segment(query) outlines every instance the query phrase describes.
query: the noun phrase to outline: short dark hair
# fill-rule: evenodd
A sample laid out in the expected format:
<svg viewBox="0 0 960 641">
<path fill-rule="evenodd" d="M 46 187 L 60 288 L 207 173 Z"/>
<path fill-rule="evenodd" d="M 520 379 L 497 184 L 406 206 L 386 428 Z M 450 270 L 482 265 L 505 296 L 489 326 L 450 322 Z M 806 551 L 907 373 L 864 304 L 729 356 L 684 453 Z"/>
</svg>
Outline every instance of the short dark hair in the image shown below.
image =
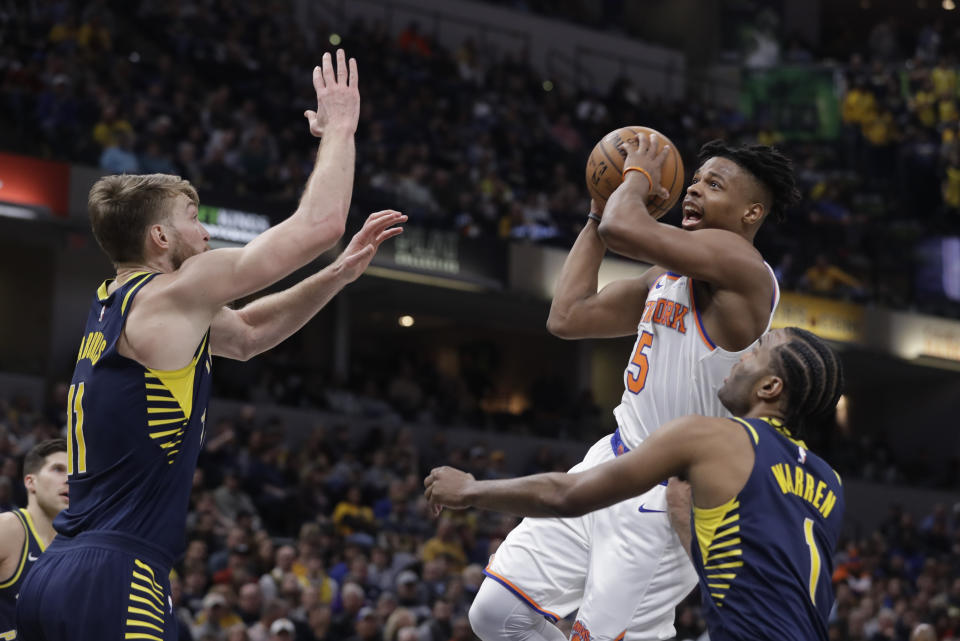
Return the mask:
<svg viewBox="0 0 960 641">
<path fill-rule="evenodd" d="M 195 205 L 199 204 L 197 192 L 189 182 L 177 176 L 162 174 L 143 175 L 110 175 L 99 179 L 89 191 L 88 207 L 93 233 L 98 243 L 114 264 L 144 261 L 144 234 L 149 226 L 163 219 L 167 214 L 166 206 L 170 199 L 182 194 L 190 198 Z"/>
<path fill-rule="evenodd" d="M 799 202 L 801 195 L 797 187 L 792 162 L 778 150 L 770 146 L 757 144 L 732 146 L 721 140 L 714 140 L 702 145 L 697 159 L 701 165 L 712 157 L 721 157 L 729 159 L 754 176 L 770 193 L 772 200 L 769 213 L 778 221 L 784 220 L 787 209 Z"/>
<path fill-rule="evenodd" d="M 795 433 L 799 433 L 807 423 L 825 418 L 834 411 L 843 390 L 844 376 L 842 365 L 836 353 L 821 339 L 809 331 L 794 327 L 787 327 L 789 340 L 776 348 L 772 362 L 776 373 L 783 379 L 786 396 L 784 411 L 784 421 Z"/>
<path fill-rule="evenodd" d="M 34 474 L 38 473 L 42 468 L 46 461 L 47 457 L 54 453 L 67 451 L 67 445 L 65 439 L 60 438 L 46 440 L 39 443 L 29 450 L 25 457 L 23 467 L 23 475 Z"/>
</svg>

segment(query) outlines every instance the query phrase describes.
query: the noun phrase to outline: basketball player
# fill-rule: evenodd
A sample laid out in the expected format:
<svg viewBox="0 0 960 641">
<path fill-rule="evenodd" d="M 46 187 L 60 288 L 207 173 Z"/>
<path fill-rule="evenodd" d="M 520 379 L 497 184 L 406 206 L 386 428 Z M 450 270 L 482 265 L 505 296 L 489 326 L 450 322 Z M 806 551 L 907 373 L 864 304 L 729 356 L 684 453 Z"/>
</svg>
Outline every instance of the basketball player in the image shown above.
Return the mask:
<svg viewBox="0 0 960 641">
<path fill-rule="evenodd" d="M 560 273 L 547 325 L 550 332 L 562 338 L 603 338 L 637 334 L 624 375 L 625 392 L 615 413 L 619 429 L 597 442 L 571 471 L 582 471 L 635 448 L 661 424 L 688 414 L 726 415 L 715 395 L 732 364 L 768 329 L 779 294 L 773 272 L 753 245 L 754 236 L 767 215 L 778 217 L 799 198 L 789 160 L 767 146 L 731 147 L 717 140 L 702 147 L 699 166 L 684 198 L 681 230 L 651 219 L 645 206 L 654 184 L 661 198 L 660 170 L 667 151 L 657 154 L 656 136 L 626 141 L 625 179 L 606 204 L 601 220 L 596 202 Z M 657 485 L 646 494 L 584 518 L 525 520 L 507 536 L 484 573 L 488 574 L 469 613 L 474 630 L 483 641 L 562 640 L 564 635 L 543 619 L 556 620 L 579 608 L 576 624 L 583 639 L 645 641 L 672 637 L 675 607 L 696 583 L 696 575 L 667 518 L 666 486 Z M 655 265 L 639 277 L 616 281 L 597 291 L 599 266 L 607 249 Z"/>
<path fill-rule="evenodd" d="M 0 641 L 10 641 L 17 638 L 15 619 L 16 604 L 20 586 L 38 558 L 54 538 L 53 518 L 68 505 L 66 443 L 64 439 L 50 439 L 36 445 L 26 454 L 23 465 L 24 481 L 27 491 L 27 507 L 0 514 Z"/>
<path fill-rule="evenodd" d="M 425 481 L 427 498 L 433 503 L 454 507 L 474 506 L 529 516 L 576 516 L 643 494 L 669 476 L 677 475 L 689 481 L 693 493 L 692 555 L 703 597 L 703 610 L 711 641 L 774 639 L 781 641 L 828 641 L 827 621 L 834 599 L 832 589 L 833 554 L 840 531 L 844 506 L 840 476 L 798 438 L 805 423 L 834 411 L 844 381 L 839 360 L 827 345 L 805 330 L 790 328 L 769 333 L 734 365 L 717 396 L 736 419 L 692 415 L 670 421 L 627 454 L 582 472 L 542 474 L 518 479 L 476 482 L 471 475 L 449 468 L 435 468 Z M 592 639 L 577 621 L 572 639 Z"/>
<path fill-rule="evenodd" d="M 208 235 L 198 220 L 196 192 L 189 183 L 171 175 L 108 176 L 95 183 L 88 198 L 94 236 L 116 266 L 116 279 L 103 282 L 93 299 L 68 396 L 67 451 L 71 504 L 54 522 L 59 534 L 22 586 L 16 615 L 21 636 L 32 641 L 131 639 L 166 641 L 177 637 L 168 577 L 172 561 L 182 552 L 191 483 L 204 433 L 213 354 L 243 360 L 277 345 L 306 323 L 335 293 L 363 272 L 381 242 L 399 233 L 404 216 L 390 210 L 373 214 L 333 264 L 286 290 L 262 298 L 236 311 L 225 305 L 279 281 L 332 247 L 343 232 L 351 197 L 355 156 L 354 138 L 359 112 L 356 62 L 337 51 L 336 71 L 329 53 L 312 75 L 318 109 L 305 113 L 311 134 L 322 137 L 315 166 L 295 213 L 242 248 L 207 250 Z"/>
</svg>

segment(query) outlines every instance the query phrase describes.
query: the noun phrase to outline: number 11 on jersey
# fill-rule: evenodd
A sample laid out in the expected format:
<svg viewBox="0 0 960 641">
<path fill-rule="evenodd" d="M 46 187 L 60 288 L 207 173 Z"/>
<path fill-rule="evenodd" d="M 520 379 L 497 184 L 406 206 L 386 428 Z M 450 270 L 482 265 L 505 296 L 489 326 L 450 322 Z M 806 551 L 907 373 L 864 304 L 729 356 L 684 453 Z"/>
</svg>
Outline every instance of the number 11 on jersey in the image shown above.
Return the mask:
<svg viewBox="0 0 960 641">
<path fill-rule="evenodd" d="M 73 475 L 75 470 L 79 474 L 86 473 L 86 446 L 83 432 L 84 414 L 82 404 L 84 392 L 84 383 L 82 382 L 77 385 L 71 385 L 68 391 L 67 406 L 67 442 L 68 476 Z M 74 464 L 74 440 L 76 440 L 76 468 Z"/>
</svg>

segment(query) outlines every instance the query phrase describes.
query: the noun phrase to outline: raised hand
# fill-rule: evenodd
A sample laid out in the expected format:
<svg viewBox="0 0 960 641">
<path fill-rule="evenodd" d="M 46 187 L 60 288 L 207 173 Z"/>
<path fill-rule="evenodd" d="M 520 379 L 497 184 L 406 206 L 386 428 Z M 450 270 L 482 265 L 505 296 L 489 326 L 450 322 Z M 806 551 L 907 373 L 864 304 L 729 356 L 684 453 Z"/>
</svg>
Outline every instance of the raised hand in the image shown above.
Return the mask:
<svg viewBox="0 0 960 641">
<path fill-rule="evenodd" d="M 340 129 L 352 135 L 356 130 L 359 117 L 359 99 L 357 62 L 354 58 L 349 58 L 349 75 L 347 59 L 343 50 L 339 48 L 336 53 L 337 60 L 336 71 L 334 71 L 332 55 L 328 52 L 323 55 L 322 66 L 315 67 L 313 71 L 313 82 L 317 97 L 317 111 L 308 110 L 303 113 L 308 121 L 311 133 L 317 137 L 321 137 L 325 131 Z"/>
<path fill-rule="evenodd" d="M 394 227 L 394 225 L 401 224 L 407 220 L 407 216 L 393 210 L 383 210 L 372 214 L 368 217 L 362 228 L 355 234 L 337 261 L 337 267 L 350 283 L 360 276 L 369 265 L 377 250 L 384 241 L 399 235 L 403 232 L 403 227 Z"/>
<path fill-rule="evenodd" d="M 463 509 L 470 506 L 468 492 L 470 485 L 476 481 L 473 475 L 450 467 L 445 466 L 433 469 L 428 477 L 424 479 L 425 496 L 432 506 L 440 506 L 455 509 Z"/>
<path fill-rule="evenodd" d="M 648 186 L 648 203 L 651 197 L 669 198 L 669 191 L 661 185 L 662 168 L 666 158 L 670 151 L 669 145 L 664 145 L 662 150 L 658 151 L 660 137 L 652 133 L 648 135 L 641 134 L 634 138 L 624 139 L 622 144 L 627 153 L 623 167 L 625 172 L 631 167 L 638 167 L 644 169 L 649 175 L 649 180 L 643 172 L 635 171 L 630 171 L 623 176 L 625 185 L 629 181 L 644 181 Z"/>
</svg>

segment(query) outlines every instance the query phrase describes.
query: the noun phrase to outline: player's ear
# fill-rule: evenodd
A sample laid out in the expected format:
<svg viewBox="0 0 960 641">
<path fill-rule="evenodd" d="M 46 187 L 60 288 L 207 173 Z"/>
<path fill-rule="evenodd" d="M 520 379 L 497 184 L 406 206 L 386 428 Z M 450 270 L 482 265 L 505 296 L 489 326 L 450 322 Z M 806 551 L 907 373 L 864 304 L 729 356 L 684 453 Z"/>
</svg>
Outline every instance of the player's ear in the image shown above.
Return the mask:
<svg viewBox="0 0 960 641">
<path fill-rule="evenodd" d="M 769 375 L 762 378 L 756 393 L 762 399 L 766 401 L 775 402 L 778 400 L 783 392 L 783 381 L 779 376 L 773 375 Z"/>
<path fill-rule="evenodd" d="M 766 212 L 765 206 L 759 202 L 755 202 L 748 207 L 743 217 L 743 220 L 746 224 L 751 225 L 759 223 L 763 218 Z"/>
<path fill-rule="evenodd" d="M 157 223 L 150 226 L 148 230 L 149 238 L 149 242 L 159 248 L 166 249 L 169 245 L 169 236 L 166 232 L 162 224 Z"/>
<path fill-rule="evenodd" d="M 35 491 L 35 475 L 31 474 L 24 475 L 24 484 L 28 492 L 28 494 Z"/>
</svg>

